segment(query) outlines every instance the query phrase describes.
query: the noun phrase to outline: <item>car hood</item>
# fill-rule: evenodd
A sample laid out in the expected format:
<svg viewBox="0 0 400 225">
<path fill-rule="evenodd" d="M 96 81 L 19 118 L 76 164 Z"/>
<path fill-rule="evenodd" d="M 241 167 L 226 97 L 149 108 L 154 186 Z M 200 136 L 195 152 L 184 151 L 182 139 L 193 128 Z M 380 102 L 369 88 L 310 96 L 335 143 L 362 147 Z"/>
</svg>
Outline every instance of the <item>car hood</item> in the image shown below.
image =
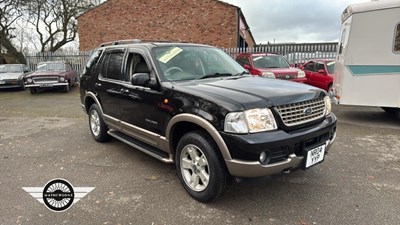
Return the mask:
<svg viewBox="0 0 400 225">
<path fill-rule="evenodd" d="M 325 96 L 325 92 L 323 90 L 307 85 L 289 81 L 271 79 L 252 76 L 247 77 L 233 78 L 214 78 L 203 80 L 195 80 L 188 82 L 180 82 L 174 83 L 174 89 L 177 91 L 181 91 L 190 94 L 194 94 L 203 98 L 209 98 L 209 100 L 223 102 L 231 106 L 240 104 L 245 109 L 269 107 L 304 101 Z"/>
<path fill-rule="evenodd" d="M 296 76 L 299 70 L 300 72 L 300 69 L 294 68 L 256 68 L 259 70 L 263 72 L 273 72 L 275 74 L 296 74 Z"/>
<path fill-rule="evenodd" d="M 24 73 L 0 73 L 0 80 L 12 79 L 16 79 L 20 78 L 23 74 Z"/>
<path fill-rule="evenodd" d="M 27 78 L 37 76 L 61 76 L 67 73 L 66 71 L 39 71 L 35 72 L 25 77 Z"/>
</svg>

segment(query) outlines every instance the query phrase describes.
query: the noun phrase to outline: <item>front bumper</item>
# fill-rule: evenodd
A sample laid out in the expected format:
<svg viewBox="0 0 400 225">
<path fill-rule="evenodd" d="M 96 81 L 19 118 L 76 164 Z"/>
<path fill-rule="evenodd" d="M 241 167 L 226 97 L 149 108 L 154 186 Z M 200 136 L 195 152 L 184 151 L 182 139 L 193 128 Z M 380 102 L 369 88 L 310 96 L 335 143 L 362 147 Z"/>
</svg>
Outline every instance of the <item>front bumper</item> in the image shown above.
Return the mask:
<svg viewBox="0 0 400 225">
<path fill-rule="evenodd" d="M 39 84 L 26 84 L 25 87 L 28 88 L 49 88 L 65 86 L 70 85 L 67 83 L 43 83 Z"/>
<path fill-rule="evenodd" d="M 255 134 L 243 135 L 237 135 L 222 133 L 221 134 L 231 154 L 232 159 L 225 159 L 226 165 L 231 175 L 238 177 L 258 177 L 267 176 L 280 173 L 285 172 L 302 167 L 305 159 L 303 155 L 305 149 L 307 149 L 322 145 L 326 146 L 325 150 L 326 154 L 336 138 L 336 118 L 332 112 L 324 121 L 310 128 L 305 128 L 299 131 L 287 132 L 280 130 Z M 280 158 L 276 158 L 265 164 L 260 163 L 257 159 L 259 154 L 264 151 L 271 153 L 270 155 L 279 155 Z"/>
<path fill-rule="evenodd" d="M 0 83 L 0 89 L 7 88 L 20 88 L 24 86 L 23 84 L 23 80 L 1 80 Z"/>
</svg>

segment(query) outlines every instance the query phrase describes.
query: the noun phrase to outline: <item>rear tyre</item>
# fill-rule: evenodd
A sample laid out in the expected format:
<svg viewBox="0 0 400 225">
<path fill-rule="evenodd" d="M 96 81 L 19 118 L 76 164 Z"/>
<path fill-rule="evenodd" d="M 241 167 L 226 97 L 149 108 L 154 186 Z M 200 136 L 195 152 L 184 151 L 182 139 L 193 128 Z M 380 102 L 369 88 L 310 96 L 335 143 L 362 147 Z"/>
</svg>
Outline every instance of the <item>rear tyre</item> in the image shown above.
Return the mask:
<svg viewBox="0 0 400 225">
<path fill-rule="evenodd" d="M 400 119 L 400 108 L 385 107 L 381 107 L 384 111 L 390 115 L 395 117 L 396 118 Z"/>
<path fill-rule="evenodd" d="M 64 88 L 64 90 L 67 94 L 70 90 L 70 82 L 68 82 L 68 83 Z"/>
<path fill-rule="evenodd" d="M 186 134 L 181 138 L 178 144 L 175 159 L 178 176 L 182 185 L 191 197 L 201 202 L 209 202 L 214 200 L 221 196 L 230 186 L 232 182 L 232 178 L 228 171 L 216 145 L 208 134 L 202 131 L 194 131 Z"/>
<path fill-rule="evenodd" d="M 108 129 L 103 120 L 100 108 L 96 104 L 92 104 L 89 110 L 89 127 L 92 135 L 95 140 L 99 142 L 104 142 L 109 141 L 111 137 L 107 134 Z"/>
</svg>

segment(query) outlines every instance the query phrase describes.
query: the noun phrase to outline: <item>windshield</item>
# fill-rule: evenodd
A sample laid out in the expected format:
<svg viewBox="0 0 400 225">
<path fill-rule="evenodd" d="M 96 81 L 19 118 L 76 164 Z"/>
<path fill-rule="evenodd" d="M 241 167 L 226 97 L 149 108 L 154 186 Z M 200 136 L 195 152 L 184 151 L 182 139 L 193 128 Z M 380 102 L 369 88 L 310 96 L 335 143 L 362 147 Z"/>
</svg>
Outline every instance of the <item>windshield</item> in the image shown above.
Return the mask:
<svg viewBox="0 0 400 225">
<path fill-rule="evenodd" d="M 155 61 L 159 70 L 166 80 L 172 81 L 189 80 L 201 79 L 215 77 L 241 75 L 246 73 L 243 67 L 242 67 L 222 50 L 216 48 L 204 46 L 169 46 L 167 47 L 158 47 L 153 49 L 153 53 L 156 59 Z"/>
<path fill-rule="evenodd" d="M 263 56 L 253 56 L 253 61 L 255 69 L 256 68 L 290 68 L 290 66 L 288 62 L 281 56 L 277 55 L 267 55 Z"/>
<path fill-rule="evenodd" d="M 334 72 L 335 61 L 329 61 L 331 62 L 327 62 L 327 66 L 328 72 L 329 74 L 333 74 Z"/>
<path fill-rule="evenodd" d="M 53 63 L 42 63 L 38 64 L 37 69 L 37 71 L 62 71 L 66 70 L 65 68 L 65 64 L 63 63 L 55 63 L 51 62 Z"/>
<path fill-rule="evenodd" d="M 22 67 L 19 65 L 13 65 L 7 64 L 9 65 L 0 65 L 0 73 L 22 73 L 23 71 L 22 72 Z"/>
</svg>

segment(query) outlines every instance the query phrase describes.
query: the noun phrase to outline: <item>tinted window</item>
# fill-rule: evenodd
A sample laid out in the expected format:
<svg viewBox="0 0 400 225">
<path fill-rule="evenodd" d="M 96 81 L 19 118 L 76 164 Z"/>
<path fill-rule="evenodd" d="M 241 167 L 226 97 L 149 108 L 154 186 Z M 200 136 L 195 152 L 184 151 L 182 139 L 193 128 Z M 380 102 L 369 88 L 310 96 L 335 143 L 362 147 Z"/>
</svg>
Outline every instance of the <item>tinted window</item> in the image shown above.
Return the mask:
<svg viewBox="0 0 400 225">
<path fill-rule="evenodd" d="M 324 70 L 325 72 L 325 67 L 323 62 L 317 62 L 316 64 L 315 71 Z"/>
<path fill-rule="evenodd" d="M 105 74 L 103 74 L 106 78 L 119 80 L 120 78 L 121 80 L 121 69 L 124 53 L 122 52 L 114 52 L 116 53 L 111 53 L 109 57 L 107 70 Z"/>
<path fill-rule="evenodd" d="M 246 65 L 250 65 L 250 61 L 249 61 L 248 57 L 245 57 L 241 56 L 243 57 L 238 57 L 237 60 L 238 63 L 243 66 Z"/>
<path fill-rule="evenodd" d="M 125 81 L 130 81 L 130 76 L 136 73 L 150 73 L 150 71 L 148 66 L 143 56 L 137 53 L 129 53 L 126 70 L 125 76 Z"/>
</svg>

